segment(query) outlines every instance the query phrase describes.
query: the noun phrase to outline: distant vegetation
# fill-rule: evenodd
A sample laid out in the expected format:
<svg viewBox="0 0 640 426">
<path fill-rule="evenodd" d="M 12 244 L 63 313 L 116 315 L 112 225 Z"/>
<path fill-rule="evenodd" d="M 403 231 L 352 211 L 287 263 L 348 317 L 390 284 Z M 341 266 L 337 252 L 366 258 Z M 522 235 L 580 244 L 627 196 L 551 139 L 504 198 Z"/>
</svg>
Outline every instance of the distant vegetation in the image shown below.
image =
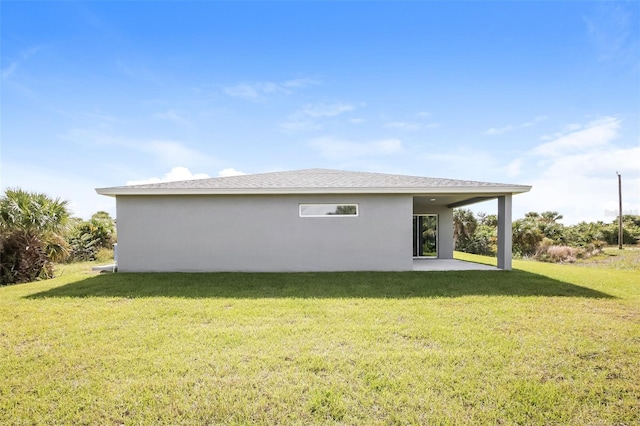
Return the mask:
<svg viewBox="0 0 640 426">
<path fill-rule="evenodd" d="M 97 212 L 88 222 L 71 216 L 67 201 L 52 198 L 45 194 L 25 191 L 20 189 L 7 189 L 0 199 L 0 285 L 26 282 L 53 277 L 53 263 L 94 260 L 101 255 L 101 250 L 110 250 L 116 238 L 114 220 L 105 212 Z M 110 257 L 110 253 L 102 256 Z"/>
<path fill-rule="evenodd" d="M 112 247 L 116 240 L 115 222 L 106 211 L 98 211 L 87 221 L 72 217 L 67 202 L 41 193 L 30 192 L 19 189 L 7 189 L 0 199 L 0 285 L 34 281 L 53 277 L 53 263 L 100 260 L 105 261 L 113 257 Z M 616 245 L 618 241 L 618 230 L 617 219 L 612 222 L 581 223 L 571 226 L 566 226 L 558 222 L 563 217 L 558 212 L 549 211 L 541 213 L 532 212 L 513 222 L 513 252 L 515 256 L 551 262 L 571 262 L 597 254 L 607 245 Z M 454 237 L 456 250 L 468 253 L 495 256 L 497 249 L 497 216 L 480 213 L 476 216 L 468 209 L 455 209 L 454 214 Z M 640 216 L 624 215 L 623 219 L 624 225 L 624 245 L 637 245 L 640 239 Z"/>
<path fill-rule="evenodd" d="M 603 247 L 618 244 L 618 223 L 617 219 L 608 224 L 601 221 L 588 223 L 582 222 L 576 225 L 566 226 L 559 222 L 563 216 L 554 210 L 540 213 L 534 212 L 527 213 L 524 218 L 513 221 L 513 252 L 515 256 L 551 262 L 570 262 L 600 253 Z M 480 213 L 476 216 L 469 209 L 455 209 L 454 214 L 454 237 L 456 250 L 468 253 L 495 256 L 497 248 L 497 216 Z M 623 245 L 636 245 L 640 240 L 640 216 L 623 215 Z"/>
<path fill-rule="evenodd" d="M 75 261 L 81 261 L 102 260 L 105 256 L 101 254 L 105 250 L 112 250 L 113 245 L 116 241 L 116 235 L 115 222 L 107 212 L 100 211 L 92 215 L 90 221 L 83 221 L 79 219 L 74 219 L 73 225 L 70 229 L 67 238 L 69 249 L 69 255 L 68 262 Z"/>
</svg>

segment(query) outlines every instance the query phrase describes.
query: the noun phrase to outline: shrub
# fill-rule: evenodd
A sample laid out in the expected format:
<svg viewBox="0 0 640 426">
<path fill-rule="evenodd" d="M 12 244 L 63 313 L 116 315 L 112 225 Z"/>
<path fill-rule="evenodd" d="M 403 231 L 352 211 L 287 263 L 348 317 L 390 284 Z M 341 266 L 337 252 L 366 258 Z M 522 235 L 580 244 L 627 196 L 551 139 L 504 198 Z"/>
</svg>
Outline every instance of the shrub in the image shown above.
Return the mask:
<svg viewBox="0 0 640 426">
<path fill-rule="evenodd" d="M 75 233 L 68 238 L 70 250 L 70 255 L 68 259 L 69 262 L 82 261 L 90 261 L 95 260 L 98 249 L 96 244 L 98 240 L 92 238 L 92 234 L 79 234 Z"/>
<path fill-rule="evenodd" d="M 113 261 L 114 259 L 114 250 L 112 249 L 104 248 L 100 248 L 97 252 L 95 258 L 96 261 L 103 262 Z"/>
<path fill-rule="evenodd" d="M 67 202 L 49 197 L 45 194 L 28 192 L 20 189 L 7 189 L 0 199 L 0 283 L 7 284 L 26 282 L 41 278 L 48 278 L 53 276 L 53 261 L 62 261 L 67 257 L 68 253 L 66 241 L 62 236 L 66 230 L 70 214 L 67 208 Z"/>
<path fill-rule="evenodd" d="M 544 235 L 534 221 L 528 217 L 524 219 L 520 219 L 513 222 L 513 253 L 523 257 L 534 256 L 538 249 L 539 244 L 543 241 Z"/>
<path fill-rule="evenodd" d="M 555 263 L 572 263 L 579 259 L 589 258 L 595 254 L 602 252 L 604 246 L 604 242 L 595 242 L 584 247 L 572 247 L 564 245 L 555 245 L 551 239 L 545 238 L 540 243 L 533 258 L 539 261 Z"/>
<path fill-rule="evenodd" d="M 578 249 L 572 247 L 566 246 L 557 246 L 553 245 L 544 248 L 537 252 L 534 257 L 537 260 L 545 262 L 560 263 L 572 263 L 576 261 Z"/>
<path fill-rule="evenodd" d="M 115 228 L 113 219 L 105 212 L 98 212 L 88 221 L 77 221 L 70 232 L 68 237 L 68 241 L 70 248 L 70 254 L 69 261 L 92 261 L 98 259 L 98 254 L 101 249 L 111 249 L 115 240 Z"/>
<path fill-rule="evenodd" d="M 497 244 L 494 237 L 488 234 L 479 232 L 469 237 L 457 239 L 455 248 L 457 251 L 488 256 L 494 256 L 497 251 Z"/>
<path fill-rule="evenodd" d="M 568 227 L 558 222 L 563 217 L 558 212 L 548 211 L 543 213 L 531 212 L 527 213 L 524 218 L 512 222 L 512 252 L 515 257 L 536 259 L 551 262 L 566 262 L 585 257 L 589 257 L 602 251 L 604 245 L 617 245 L 618 233 L 617 219 L 609 224 L 602 222 L 589 223 L 583 222 Z M 457 209 L 454 213 L 455 250 L 476 254 L 495 255 L 497 248 L 497 216 L 478 213 L 479 221 L 474 221 L 470 212 L 463 210 L 456 215 Z M 623 215 L 624 226 L 623 242 L 630 245 L 640 243 L 640 216 Z M 572 247 L 572 250 L 558 247 Z"/>
<path fill-rule="evenodd" d="M 5 233 L 0 236 L 0 284 L 4 285 L 11 284 L 29 282 L 39 279 L 49 278 L 53 277 L 53 264 L 47 254 L 46 244 L 42 241 L 40 237 L 21 230 Z"/>
</svg>

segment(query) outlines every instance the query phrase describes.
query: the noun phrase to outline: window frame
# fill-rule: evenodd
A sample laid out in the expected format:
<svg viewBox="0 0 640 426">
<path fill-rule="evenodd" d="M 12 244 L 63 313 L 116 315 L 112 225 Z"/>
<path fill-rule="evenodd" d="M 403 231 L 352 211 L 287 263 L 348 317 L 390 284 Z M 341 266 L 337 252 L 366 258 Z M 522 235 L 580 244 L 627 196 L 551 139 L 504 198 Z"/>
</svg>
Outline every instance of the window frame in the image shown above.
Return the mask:
<svg viewBox="0 0 640 426">
<path fill-rule="evenodd" d="M 360 210 L 359 207 L 359 203 L 299 203 L 298 209 L 299 217 L 304 218 L 345 218 L 350 217 L 352 218 L 359 217 Z M 339 206 L 346 206 L 355 207 L 355 214 L 303 214 L 303 206 L 335 206 L 337 211 Z"/>
<path fill-rule="evenodd" d="M 414 249 L 416 249 L 416 255 L 413 256 L 414 259 L 435 259 L 439 258 L 440 248 L 440 227 L 439 214 L 435 213 L 421 213 L 417 214 L 413 214 L 414 220 L 421 217 L 431 217 L 435 218 L 435 224 L 434 243 L 435 255 L 421 255 L 420 252 L 421 252 L 420 247 L 424 245 L 424 241 L 420 238 L 420 234 L 415 232 L 417 231 L 414 222 L 413 233 L 413 239 Z"/>
</svg>

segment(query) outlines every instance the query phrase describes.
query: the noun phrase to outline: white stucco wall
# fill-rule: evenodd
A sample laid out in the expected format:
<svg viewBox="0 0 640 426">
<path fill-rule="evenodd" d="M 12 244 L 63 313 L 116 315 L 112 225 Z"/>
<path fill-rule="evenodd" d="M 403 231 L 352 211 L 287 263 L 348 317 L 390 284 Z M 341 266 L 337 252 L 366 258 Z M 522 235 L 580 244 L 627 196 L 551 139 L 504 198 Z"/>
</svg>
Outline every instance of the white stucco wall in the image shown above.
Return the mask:
<svg viewBox="0 0 640 426">
<path fill-rule="evenodd" d="M 120 271 L 283 271 L 412 270 L 412 197 L 408 195 L 357 195 L 207 196 L 117 196 L 118 266 Z M 299 203 L 359 203 L 359 217 L 325 217 L 319 218 L 299 217 Z"/>
</svg>

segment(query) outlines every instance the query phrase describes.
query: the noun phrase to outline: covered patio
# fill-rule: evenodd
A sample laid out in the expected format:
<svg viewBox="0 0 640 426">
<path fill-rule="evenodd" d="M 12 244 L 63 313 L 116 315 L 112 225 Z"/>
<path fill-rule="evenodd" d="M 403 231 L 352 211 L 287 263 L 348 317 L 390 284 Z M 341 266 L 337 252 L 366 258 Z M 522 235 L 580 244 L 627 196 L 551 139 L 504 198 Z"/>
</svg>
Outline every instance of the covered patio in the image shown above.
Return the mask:
<svg viewBox="0 0 640 426">
<path fill-rule="evenodd" d="M 417 258 L 413 260 L 413 271 L 466 271 L 475 270 L 498 271 L 503 270 L 494 266 L 471 262 L 454 259 L 436 259 L 438 258 L 428 259 L 423 258 L 421 259 Z"/>
<path fill-rule="evenodd" d="M 417 239 L 415 220 L 415 216 L 432 216 L 436 217 L 437 248 L 434 253 L 416 253 L 414 242 L 414 259 L 413 270 L 483 270 L 485 266 L 490 269 L 512 270 L 512 194 L 527 191 L 530 187 L 499 188 L 506 192 L 493 192 L 497 189 L 493 185 L 500 186 L 500 184 L 482 184 L 476 182 L 475 192 L 471 192 L 467 189 L 454 192 L 449 188 L 440 192 L 434 190 L 427 194 L 413 194 L 414 234 L 414 239 Z M 457 261 L 452 258 L 454 249 L 453 220 L 453 209 L 489 200 L 497 200 L 497 268 L 485 265 L 478 267 L 464 265 L 471 262 Z M 441 261 L 442 263 L 431 264 L 431 262 Z"/>
</svg>

